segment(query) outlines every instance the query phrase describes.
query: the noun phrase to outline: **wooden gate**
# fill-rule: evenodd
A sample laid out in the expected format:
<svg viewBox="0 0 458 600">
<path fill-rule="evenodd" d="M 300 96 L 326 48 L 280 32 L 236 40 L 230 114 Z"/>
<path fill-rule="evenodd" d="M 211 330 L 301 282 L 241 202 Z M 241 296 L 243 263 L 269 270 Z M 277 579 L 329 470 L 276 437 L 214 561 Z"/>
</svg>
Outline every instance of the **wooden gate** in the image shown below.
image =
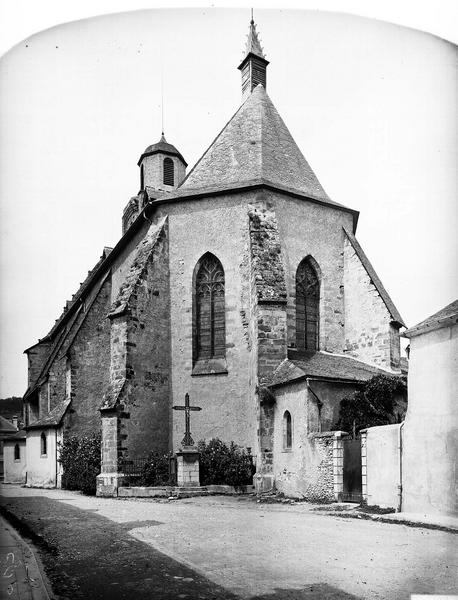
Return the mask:
<svg viewBox="0 0 458 600">
<path fill-rule="evenodd" d="M 362 502 L 362 481 L 361 458 L 361 439 L 358 437 L 354 439 L 343 439 L 343 488 L 342 501 L 349 502 Z"/>
</svg>

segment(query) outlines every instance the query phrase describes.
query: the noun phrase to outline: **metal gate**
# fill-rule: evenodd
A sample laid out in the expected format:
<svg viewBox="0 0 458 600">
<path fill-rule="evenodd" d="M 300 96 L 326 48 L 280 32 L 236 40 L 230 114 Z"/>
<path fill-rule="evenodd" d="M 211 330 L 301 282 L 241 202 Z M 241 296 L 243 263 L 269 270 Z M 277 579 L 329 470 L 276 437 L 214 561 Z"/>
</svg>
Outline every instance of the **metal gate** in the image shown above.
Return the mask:
<svg viewBox="0 0 458 600">
<path fill-rule="evenodd" d="M 354 439 L 343 439 L 343 488 L 342 501 L 351 502 L 362 502 L 362 481 L 361 458 L 361 439 L 358 437 Z"/>
</svg>

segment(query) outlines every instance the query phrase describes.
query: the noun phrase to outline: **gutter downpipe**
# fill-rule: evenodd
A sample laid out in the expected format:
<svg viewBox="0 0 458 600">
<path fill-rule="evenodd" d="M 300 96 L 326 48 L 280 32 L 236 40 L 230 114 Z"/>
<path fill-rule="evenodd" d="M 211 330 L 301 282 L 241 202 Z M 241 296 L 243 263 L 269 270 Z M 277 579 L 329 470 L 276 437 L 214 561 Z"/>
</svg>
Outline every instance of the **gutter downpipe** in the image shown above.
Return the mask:
<svg viewBox="0 0 458 600">
<path fill-rule="evenodd" d="M 399 461 L 399 472 L 398 495 L 398 503 L 397 512 L 402 512 L 403 489 L 402 480 L 403 476 L 402 465 L 402 454 L 403 450 L 402 437 L 402 431 L 405 421 L 403 421 L 400 425 L 398 433 L 398 439 Z"/>
<path fill-rule="evenodd" d="M 318 429 L 320 434 L 322 431 L 321 412 L 322 406 L 323 408 L 323 403 L 319 398 L 312 388 L 311 389 L 310 382 L 314 379 L 310 378 L 307 378 L 306 381 L 307 389 L 311 392 L 315 399 L 317 405 L 318 411 Z"/>
</svg>

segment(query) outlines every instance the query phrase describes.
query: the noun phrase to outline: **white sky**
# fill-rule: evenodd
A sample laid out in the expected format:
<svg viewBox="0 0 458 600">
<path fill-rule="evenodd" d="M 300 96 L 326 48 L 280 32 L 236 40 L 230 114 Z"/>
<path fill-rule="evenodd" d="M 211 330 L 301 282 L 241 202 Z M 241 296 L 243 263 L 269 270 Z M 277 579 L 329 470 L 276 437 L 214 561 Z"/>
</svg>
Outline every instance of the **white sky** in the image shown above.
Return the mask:
<svg viewBox="0 0 458 600">
<path fill-rule="evenodd" d="M 120 237 L 122 208 L 139 187 L 137 160 L 146 146 L 159 140 L 161 128 L 161 63 L 164 71 L 166 138 L 180 150 L 191 167 L 241 103 L 239 70 L 250 17 L 248 9 L 205 8 L 139 11 L 78 21 L 31 36 L 7 53 L 0 62 L 0 114 L 1 284 L 1 366 L 0 397 L 23 394 L 26 387 L 26 361 L 23 350 L 44 336 L 100 255 L 104 245 L 114 246 Z M 457 266 L 457 48 L 437 37 L 378 21 L 324 12 L 257 8 L 254 16 L 269 61 L 267 91 L 331 199 L 361 211 L 357 236 L 407 324 L 411 326 L 458 297 Z M 51 11 L 43 10 L 43 4 L 16 0 L 14 5 L 8 0 L 1 5 L 0 32 L 4 51 L 30 33 L 53 24 L 111 10 L 138 6 L 135 2 L 72 3 L 64 15 L 63 3 L 48 1 Z M 457 12 L 444 0 L 440 11 L 421 2 L 410 16 L 389 2 L 379 3 L 377 15 L 428 29 L 446 37 L 458 30 Z M 362 2 L 338 2 L 346 10 L 362 9 Z M 338 4 L 332 1 L 319 3 L 330 11 Z"/>
</svg>

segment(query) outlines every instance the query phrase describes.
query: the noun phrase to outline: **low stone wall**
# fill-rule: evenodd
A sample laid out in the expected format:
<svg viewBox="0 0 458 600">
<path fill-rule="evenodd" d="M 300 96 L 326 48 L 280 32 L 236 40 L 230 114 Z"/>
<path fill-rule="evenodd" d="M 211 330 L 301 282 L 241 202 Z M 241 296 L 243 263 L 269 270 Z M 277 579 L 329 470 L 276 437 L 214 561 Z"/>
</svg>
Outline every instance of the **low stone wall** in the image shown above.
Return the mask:
<svg viewBox="0 0 458 600">
<path fill-rule="evenodd" d="M 195 488 L 187 487 L 162 486 L 152 487 L 142 487 L 138 486 L 128 487 L 120 487 L 118 490 L 118 497 L 132 497 L 143 498 L 166 497 L 182 497 L 188 495 L 237 495 L 254 493 L 255 489 L 253 485 L 239 486 L 236 487 L 227 485 L 207 485 L 209 486 L 193 487 Z"/>
<path fill-rule="evenodd" d="M 324 433 L 314 433 L 308 435 L 311 449 L 311 455 L 313 462 L 307 467 L 308 475 L 308 484 L 304 496 L 306 500 L 314 502 L 330 502 L 334 501 L 333 451 L 334 432 L 326 432 Z"/>
</svg>

